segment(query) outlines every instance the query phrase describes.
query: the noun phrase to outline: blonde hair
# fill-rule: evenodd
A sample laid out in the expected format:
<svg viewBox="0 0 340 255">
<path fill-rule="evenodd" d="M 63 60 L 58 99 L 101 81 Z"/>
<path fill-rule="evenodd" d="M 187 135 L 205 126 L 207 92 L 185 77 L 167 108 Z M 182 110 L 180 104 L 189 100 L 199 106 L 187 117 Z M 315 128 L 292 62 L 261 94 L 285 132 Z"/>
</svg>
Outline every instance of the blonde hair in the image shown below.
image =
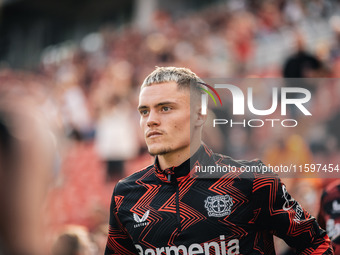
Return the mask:
<svg viewBox="0 0 340 255">
<path fill-rule="evenodd" d="M 203 88 L 202 83 L 204 83 L 202 79 L 200 78 L 193 72 L 190 69 L 181 67 L 156 67 L 156 69 L 146 77 L 141 87 L 142 88 L 153 85 L 154 84 L 158 84 L 168 82 L 174 82 L 178 84 L 178 89 L 195 89 L 193 90 L 201 94 L 204 92 L 199 88 Z"/>
</svg>

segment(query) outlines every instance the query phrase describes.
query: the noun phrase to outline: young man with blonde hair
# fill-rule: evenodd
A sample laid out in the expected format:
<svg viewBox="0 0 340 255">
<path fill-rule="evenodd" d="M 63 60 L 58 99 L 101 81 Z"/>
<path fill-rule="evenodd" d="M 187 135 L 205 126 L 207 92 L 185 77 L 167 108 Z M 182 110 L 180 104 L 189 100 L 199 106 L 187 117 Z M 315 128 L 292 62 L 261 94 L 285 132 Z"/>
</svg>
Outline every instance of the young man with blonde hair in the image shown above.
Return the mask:
<svg viewBox="0 0 340 255">
<path fill-rule="evenodd" d="M 172 254 L 214 254 L 218 255 L 243 254 L 275 254 L 273 242 L 273 234 L 283 239 L 300 254 L 333 254 L 329 239 L 324 230 L 320 229 L 314 218 L 299 205 L 288 193 L 278 177 L 272 174 L 258 172 L 253 174 L 238 172 L 226 172 L 224 175 L 209 179 L 203 178 L 194 173 L 194 166 L 210 165 L 231 166 L 237 169 L 249 166 L 261 168 L 263 165 L 261 161 L 242 161 L 214 153 L 201 140 L 201 130 L 207 116 L 201 114 L 200 100 L 202 80 L 187 68 L 159 67 L 148 76 L 142 84 L 139 101 L 140 124 L 144 134 L 149 153 L 155 156 L 155 163 L 120 181 L 116 186 L 112 198 L 109 233 L 105 254 L 141 254 L 145 255 Z"/>
</svg>

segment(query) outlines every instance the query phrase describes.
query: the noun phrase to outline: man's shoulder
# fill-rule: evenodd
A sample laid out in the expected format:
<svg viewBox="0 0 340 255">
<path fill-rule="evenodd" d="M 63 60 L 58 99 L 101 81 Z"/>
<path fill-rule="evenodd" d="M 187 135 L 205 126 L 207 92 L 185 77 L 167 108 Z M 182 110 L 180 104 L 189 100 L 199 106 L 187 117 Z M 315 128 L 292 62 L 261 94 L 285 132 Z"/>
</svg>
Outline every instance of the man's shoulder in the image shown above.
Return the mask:
<svg viewBox="0 0 340 255">
<path fill-rule="evenodd" d="M 232 158 L 232 157 L 217 153 L 212 153 L 212 157 L 211 157 L 214 161 L 216 165 L 223 166 L 227 166 L 228 172 L 233 173 L 237 173 L 239 178 L 244 178 L 253 181 L 257 179 L 269 179 L 273 178 L 277 179 L 278 175 L 272 172 L 263 162 L 263 161 L 257 158 L 252 160 L 236 159 Z"/>
<path fill-rule="evenodd" d="M 219 153 L 213 153 L 213 157 L 216 163 L 226 164 L 238 167 L 245 166 L 263 167 L 264 165 L 264 163 L 259 159 L 246 160 L 242 159 L 236 159 L 229 156 L 224 155 Z"/>
</svg>

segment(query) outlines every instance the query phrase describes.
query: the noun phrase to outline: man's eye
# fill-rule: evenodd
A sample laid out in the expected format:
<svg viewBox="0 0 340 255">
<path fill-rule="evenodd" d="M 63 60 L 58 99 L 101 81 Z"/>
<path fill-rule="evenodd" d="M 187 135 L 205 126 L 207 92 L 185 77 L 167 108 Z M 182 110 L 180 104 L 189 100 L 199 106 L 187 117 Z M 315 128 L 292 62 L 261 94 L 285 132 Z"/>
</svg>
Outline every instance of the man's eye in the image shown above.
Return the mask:
<svg viewBox="0 0 340 255">
<path fill-rule="evenodd" d="M 162 111 L 166 112 L 171 110 L 171 108 L 166 106 L 164 106 L 163 108 L 162 106 Z"/>
<path fill-rule="evenodd" d="M 147 115 L 148 114 L 148 110 L 140 110 L 140 115 L 143 116 Z"/>
</svg>

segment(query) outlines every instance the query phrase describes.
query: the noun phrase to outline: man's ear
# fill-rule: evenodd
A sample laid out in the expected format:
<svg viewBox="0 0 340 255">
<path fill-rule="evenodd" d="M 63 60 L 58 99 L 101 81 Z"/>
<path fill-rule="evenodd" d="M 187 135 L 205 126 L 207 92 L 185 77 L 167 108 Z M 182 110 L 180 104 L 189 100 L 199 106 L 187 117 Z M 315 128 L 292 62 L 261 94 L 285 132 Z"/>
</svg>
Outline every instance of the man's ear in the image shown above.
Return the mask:
<svg viewBox="0 0 340 255">
<path fill-rule="evenodd" d="M 195 126 L 201 127 L 202 126 L 203 126 L 207 119 L 207 114 L 202 114 L 202 107 L 200 106 L 196 108 L 195 115 L 196 116 L 195 123 L 196 121 Z"/>
</svg>

